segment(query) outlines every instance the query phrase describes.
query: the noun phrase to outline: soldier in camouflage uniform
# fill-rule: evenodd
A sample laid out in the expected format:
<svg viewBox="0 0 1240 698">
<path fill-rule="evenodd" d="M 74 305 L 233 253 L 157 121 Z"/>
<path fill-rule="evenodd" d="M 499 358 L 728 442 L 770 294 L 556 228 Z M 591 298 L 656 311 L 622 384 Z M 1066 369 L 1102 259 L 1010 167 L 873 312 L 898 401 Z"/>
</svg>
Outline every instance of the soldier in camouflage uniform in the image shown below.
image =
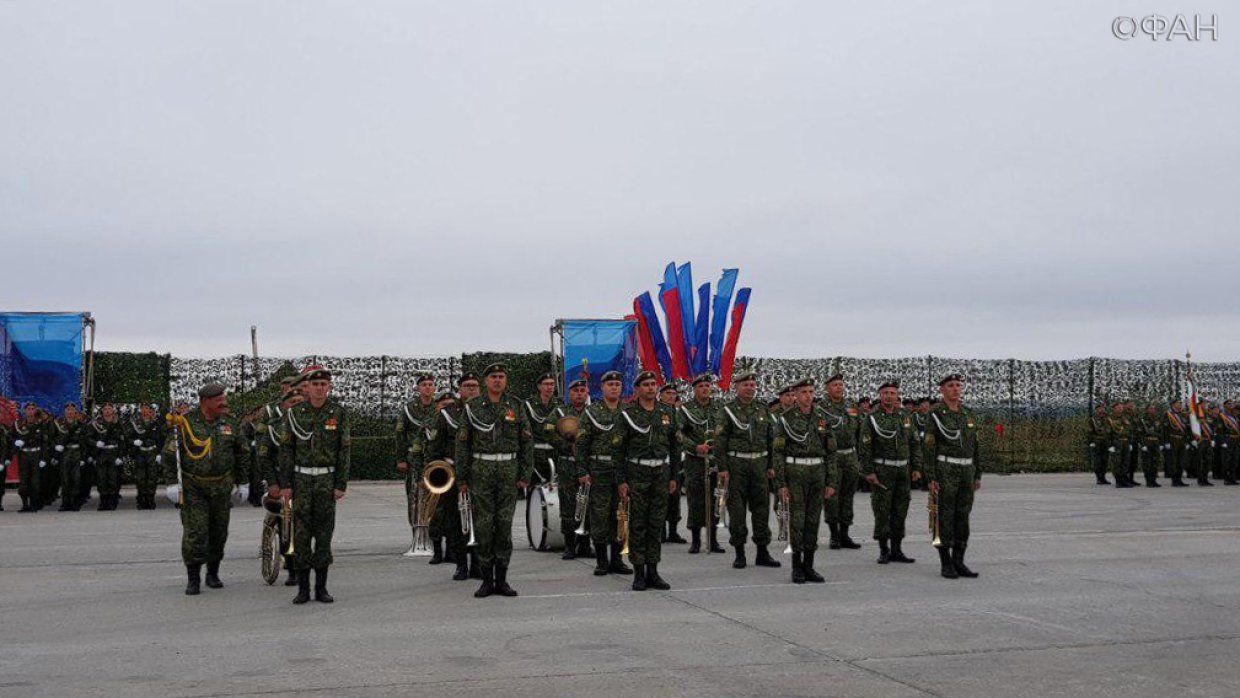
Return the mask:
<svg viewBox="0 0 1240 698">
<path fill-rule="evenodd" d="M 459 480 L 460 466 L 456 459 L 456 440 L 460 427 L 465 420 L 464 404 L 480 395 L 481 390 L 478 376 L 468 371 L 457 379 L 459 399 L 452 401 L 450 394 L 440 395 L 436 401 L 437 413 L 429 428 L 423 430 L 411 447 L 410 466 L 414 472 L 415 482 L 420 482 L 425 464 L 437 460 L 446 461 L 453 466 Z M 441 496 L 431 522 L 429 533 L 432 539 L 446 538 L 449 554 L 456 564 L 452 580 L 483 579 L 476 545 L 471 551 L 466 548 L 467 540 L 461 528 L 458 488 L 453 488 Z"/>
<path fill-rule="evenodd" d="M 1163 425 L 1163 450 L 1165 458 L 1164 470 L 1165 476 L 1171 479 L 1173 487 L 1184 487 L 1188 486 L 1182 479 L 1187 463 L 1187 444 L 1191 436 L 1188 417 L 1184 412 L 1182 402 L 1178 399 L 1173 401 L 1164 416 Z"/>
<path fill-rule="evenodd" d="M 425 430 L 434 428 L 434 422 L 437 416 L 435 404 L 435 383 L 432 375 L 424 373 L 415 376 L 416 397 L 403 405 L 396 421 L 395 434 L 396 470 L 404 476 L 407 502 L 407 518 L 412 530 L 415 523 L 412 519 L 422 468 L 410 468 L 411 450 L 416 440 L 420 438 Z M 444 560 L 442 541 L 442 536 L 432 536 L 433 554 L 429 564 L 441 564 Z"/>
<path fill-rule="evenodd" d="M 1200 431 L 1200 436 L 1195 436 L 1190 443 L 1190 464 L 1191 474 L 1195 474 L 1198 486 L 1214 486 L 1210 479 L 1210 466 L 1212 462 L 1214 439 L 1214 432 L 1209 415 L 1204 415 L 1198 419 Z"/>
<path fill-rule="evenodd" d="M 576 501 L 578 491 L 577 468 L 573 455 L 576 436 L 567 437 L 554 427 L 551 432 L 552 442 L 555 448 L 557 467 L 557 485 L 560 509 L 560 528 L 566 544 L 561 559 L 570 560 L 580 557 L 589 557 L 593 555 L 588 534 L 578 538 L 575 532 L 578 526 L 575 516 L 577 506 Z M 585 415 L 589 394 L 588 383 L 583 379 L 576 379 L 568 387 L 569 404 L 557 406 L 550 419 L 554 426 L 559 420 L 569 416 L 576 418 L 579 426 Z M 588 525 L 588 506 L 585 521 Z"/>
<path fill-rule="evenodd" d="M 878 564 L 886 564 L 890 561 L 908 563 L 916 561 L 903 553 L 902 546 L 912 484 L 922 480 L 922 448 L 911 414 L 899 407 L 899 383 L 889 380 L 879 388 L 880 405 L 862 424 L 859 445 L 864 476 L 872 486 L 871 505 L 874 515 L 874 538 L 879 542 L 880 550 Z"/>
<path fill-rule="evenodd" d="M 619 438 L 616 423 L 620 418 L 623 375 L 617 371 L 608 371 L 600 377 L 602 400 L 588 406 L 581 421 L 574 456 L 579 486 L 589 486 L 589 532 L 595 549 L 596 567 L 593 573 L 597 576 L 612 574 L 632 574 L 633 570 L 624 564 L 621 555 L 621 546 L 617 541 L 617 529 L 616 516 L 619 500 L 616 478 L 615 448 Z"/>
<path fill-rule="evenodd" d="M 52 440 L 47 424 L 40 419 L 39 408 L 32 402 L 28 402 L 24 407 L 23 415 L 13 425 L 13 449 L 18 459 L 19 479 L 18 493 L 22 503 L 20 513 L 37 512 L 43 508 L 40 478 L 52 451 Z"/>
<path fill-rule="evenodd" d="M 98 510 L 103 511 L 115 510 L 119 501 L 120 480 L 124 454 L 125 430 L 124 424 L 119 420 L 115 406 L 109 403 L 103 406 L 101 418 L 95 422 L 90 436 L 95 442 L 94 454 L 100 499 Z"/>
<path fill-rule="evenodd" d="M 747 566 L 745 547 L 748 538 L 747 515 L 752 516 L 753 540 L 757 548 L 755 566 L 778 567 L 782 564 L 772 558 L 768 548 L 771 538 L 770 525 L 770 481 L 775 475 L 771 459 L 772 417 L 767 407 L 756 399 L 757 382 L 755 373 L 745 372 L 734 378 L 735 399 L 719 406 L 719 412 L 713 421 L 716 459 L 720 480 L 728 489 L 727 500 L 730 536 L 730 544 L 735 550 L 734 568 L 742 569 Z"/>
<path fill-rule="evenodd" d="M 158 484 L 161 459 L 159 452 L 165 441 L 164 427 L 165 421 L 160 419 L 155 405 L 141 404 L 138 415 L 129 420 L 126 437 L 133 466 L 133 472 L 137 493 L 137 501 L 136 505 L 138 509 L 156 509 L 155 497 Z"/>
<path fill-rule="evenodd" d="M 1134 422 L 1134 431 L 1135 457 L 1141 466 L 1146 487 L 1162 487 L 1157 481 L 1157 475 L 1162 456 L 1162 424 L 1156 403 L 1149 403 L 1144 412 Z"/>
<path fill-rule="evenodd" d="M 279 447 L 279 432 L 287 411 L 304 400 L 300 392 L 301 376 L 289 376 L 281 379 L 281 389 L 282 393 L 280 401 L 267 404 L 263 407 L 255 424 L 255 467 L 261 474 L 263 479 L 267 484 L 267 496 L 271 499 L 279 499 L 281 494 L 278 453 Z M 296 586 L 298 582 L 298 574 L 294 566 L 294 556 L 283 555 L 284 569 L 288 572 L 284 586 Z"/>
<path fill-rule="evenodd" d="M 1111 429 L 1104 404 L 1098 404 L 1088 424 L 1088 447 L 1092 461 L 1097 484 L 1102 485 L 1111 484 L 1106 478 L 1107 467 L 1111 444 Z"/>
<path fill-rule="evenodd" d="M 40 416 L 46 436 L 47 442 L 46 459 L 40 463 L 40 481 L 39 494 L 40 508 L 51 506 L 59 496 L 60 484 L 59 472 L 60 453 L 54 449 L 58 436 L 57 429 L 57 419 L 49 412 L 40 410 Z"/>
<path fill-rule="evenodd" d="M 1236 485 L 1240 483 L 1237 477 L 1240 466 L 1240 420 L 1236 415 L 1237 406 L 1233 401 L 1229 400 L 1224 402 L 1223 408 L 1219 416 L 1217 435 L 1218 446 L 1221 456 L 1221 474 L 1225 485 Z"/>
<path fill-rule="evenodd" d="M 918 432 L 918 439 L 919 447 L 922 451 L 922 462 L 924 468 L 927 461 L 926 458 L 925 435 L 929 421 L 929 412 L 932 406 L 931 398 L 927 397 L 922 397 L 917 401 L 913 415 L 914 425 Z M 914 486 L 920 485 L 920 489 L 928 492 L 929 488 L 929 479 L 923 471 L 923 476 L 919 483 L 915 483 Z"/>
<path fill-rule="evenodd" d="M 1221 411 L 1218 403 L 1211 403 L 1207 411 L 1207 421 L 1209 425 L 1210 439 L 1210 449 L 1209 462 L 1211 466 L 1210 471 L 1215 479 L 1222 479 L 1222 460 L 1221 419 Z"/>
<path fill-rule="evenodd" d="M 814 568 L 820 517 L 824 500 L 835 496 L 839 480 L 839 474 L 834 455 L 836 447 L 827 412 L 814 404 L 815 386 L 813 379 L 807 378 L 792 385 L 796 400 L 794 405 L 777 416 L 773 429 L 772 457 L 776 467 L 776 479 L 779 495 L 789 506 L 789 536 L 792 549 L 792 582 L 798 584 L 809 582 L 820 583 L 826 581 Z"/>
<path fill-rule="evenodd" d="M 678 487 L 669 474 L 680 465 L 675 419 L 672 409 L 657 400 L 657 375 L 643 370 L 634 380 L 636 400 L 624 409 L 616 423 L 617 436 L 613 436 L 617 465 L 616 478 L 620 498 L 628 503 L 629 556 L 634 568 L 633 590 L 643 591 L 649 588 L 667 590 L 671 586 L 658 574 L 668 494 Z"/>
<path fill-rule="evenodd" d="M 960 577 L 973 578 L 979 576 L 964 563 L 970 531 L 969 520 L 976 490 L 980 489 L 981 469 L 977 422 L 973 412 L 962 404 L 963 378 L 955 373 L 943 378 L 938 384 L 943 400 L 931 410 L 932 428 L 925 437 L 934 457 L 928 465 L 931 481 L 931 491 L 937 500 L 940 547 L 941 576 L 951 579 Z"/>
<path fill-rule="evenodd" d="M 690 554 L 700 554 L 702 542 L 702 527 L 706 528 L 707 545 L 710 552 L 719 553 L 725 552 L 717 540 L 713 500 L 710 504 L 707 499 L 712 499 L 718 476 L 715 472 L 707 473 L 706 456 L 714 457 L 713 440 L 717 406 L 712 396 L 714 377 L 709 374 L 702 374 L 693 381 L 693 399 L 678 406 L 676 410 L 677 433 L 688 503 L 688 522 L 691 535 Z M 715 461 L 711 460 L 710 470 L 715 470 Z"/>
<path fill-rule="evenodd" d="M 331 603 L 334 599 L 327 589 L 328 570 L 333 561 L 331 545 L 335 526 L 336 502 L 345 497 L 350 471 L 351 436 L 348 417 L 344 407 L 330 398 L 331 373 L 319 366 L 310 366 L 302 371 L 302 390 L 306 399 L 288 410 L 278 432 L 281 495 L 286 499 L 292 498 L 294 553 L 293 565 L 298 574 L 298 591 L 293 604 L 304 604 L 310 599 L 310 569 L 315 571 L 314 597 L 318 602 Z"/>
<path fill-rule="evenodd" d="M 862 420 L 856 406 L 845 401 L 845 384 L 842 374 L 837 373 L 829 378 L 826 383 L 827 399 L 820 404 L 829 417 L 828 425 L 833 433 L 836 446 L 835 458 L 840 477 L 839 489 L 835 496 L 826 500 L 824 514 L 830 533 L 829 549 L 857 549 L 862 547 L 850 537 L 848 530 L 854 520 L 854 500 L 860 476 L 860 464 L 857 451 L 858 439 L 862 426 Z"/>
<path fill-rule="evenodd" d="M 547 483 L 553 480 L 551 463 L 555 457 L 554 435 L 555 431 L 555 421 L 552 417 L 559 403 L 555 400 L 555 377 L 550 373 L 543 373 L 537 380 L 535 384 L 536 397 L 523 401 L 532 432 L 534 453 L 533 472 L 537 483 Z M 556 479 L 562 464 L 555 462 Z"/>
<path fill-rule="evenodd" d="M 685 476 L 683 469 L 677 469 L 670 475 L 677 483 L 677 487 L 674 492 L 668 495 L 667 514 L 667 528 L 663 535 L 662 543 L 683 544 L 688 542 L 678 534 L 678 526 L 682 516 L 681 507 L 682 491 L 684 490 Z M 676 414 L 677 408 L 681 402 L 677 383 L 673 381 L 666 383 L 660 387 L 658 395 L 659 401 L 666 405 Z M 683 468 L 683 459 L 681 464 Z"/>
<path fill-rule="evenodd" d="M 58 452 L 60 462 L 61 504 L 58 511 L 79 511 L 75 495 L 65 496 L 65 493 L 77 493 L 79 489 L 80 471 L 83 455 L 91 445 L 85 442 L 86 428 L 84 417 L 74 404 L 70 403 L 65 406 L 63 419 L 56 423 L 54 432 L 55 444 L 53 448 Z"/>
<path fill-rule="evenodd" d="M 1108 432 L 1110 436 L 1107 452 L 1111 463 L 1112 474 L 1115 480 L 1115 488 L 1128 488 L 1133 486 L 1128 477 L 1128 463 L 1131 439 L 1130 422 L 1125 418 L 1123 402 L 1118 402 L 1113 405 L 1112 413 L 1108 418 Z"/>
<path fill-rule="evenodd" d="M 239 485 L 247 481 L 249 469 L 249 449 L 233 423 L 227 416 L 227 399 L 222 385 L 211 383 L 199 389 L 199 406 L 185 415 L 168 433 L 162 456 L 172 478 L 176 477 L 176 466 L 180 465 L 182 485 L 181 521 L 183 526 L 182 557 L 187 569 L 188 582 L 185 592 L 188 596 L 200 594 L 202 564 L 207 566 L 206 584 L 211 588 L 223 587 L 218 575 L 229 530 L 231 494 L 234 484 Z"/>
<path fill-rule="evenodd" d="M 476 547 L 483 580 L 474 597 L 483 598 L 495 593 L 508 597 L 516 596 L 517 592 L 509 585 L 507 577 L 512 550 L 512 524 L 518 489 L 526 490 L 531 477 L 534 453 L 531 427 L 521 401 L 507 392 L 507 370 L 502 364 L 493 364 L 484 371 L 485 393 L 466 402 L 464 408 L 465 416 L 457 433 L 456 446 L 456 472 L 461 494 L 469 493 L 472 502 Z"/>
<path fill-rule="evenodd" d="M 10 466 L 13 454 L 12 435 L 8 426 L 0 422 L 0 511 L 4 511 L 3 500 L 6 490 L 4 484 L 7 479 L 7 470 Z"/>
</svg>

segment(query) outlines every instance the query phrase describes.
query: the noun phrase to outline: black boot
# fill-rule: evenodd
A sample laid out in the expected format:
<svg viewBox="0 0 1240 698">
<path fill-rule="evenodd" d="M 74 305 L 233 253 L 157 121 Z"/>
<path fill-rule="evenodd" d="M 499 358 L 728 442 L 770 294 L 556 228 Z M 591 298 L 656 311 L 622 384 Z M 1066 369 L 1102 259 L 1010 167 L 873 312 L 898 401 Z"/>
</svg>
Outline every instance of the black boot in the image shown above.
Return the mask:
<svg viewBox="0 0 1240 698">
<path fill-rule="evenodd" d="M 515 597 L 519 594 L 508 584 L 507 577 L 508 567 L 506 563 L 496 561 L 495 574 L 494 590 L 497 594 L 507 597 Z"/>
<path fill-rule="evenodd" d="M 484 578 L 479 559 L 477 553 L 471 550 L 468 554 L 470 568 L 469 573 L 470 578 L 480 580 Z"/>
<path fill-rule="evenodd" d="M 888 540 L 884 538 L 880 538 L 878 541 L 880 548 L 880 554 L 877 560 L 877 564 L 888 564 L 890 560 L 890 553 L 888 544 Z"/>
<path fill-rule="evenodd" d="M 1157 481 L 1156 477 L 1146 477 L 1146 488 L 1156 488 L 1161 486 Z"/>
<path fill-rule="evenodd" d="M 1198 486 L 1213 486 L 1213 484 L 1208 477 L 1203 477 L 1198 479 Z"/>
<path fill-rule="evenodd" d="M 631 588 L 635 591 L 643 591 L 647 590 L 647 585 L 645 569 L 645 565 L 640 564 L 636 564 L 634 577 Z"/>
<path fill-rule="evenodd" d="M 444 546 L 443 563 L 454 564 L 457 562 L 457 554 L 449 543 L 445 539 Z"/>
<path fill-rule="evenodd" d="M 187 572 L 188 582 L 185 591 L 185 595 L 196 595 L 200 594 L 200 583 L 201 564 L 187 565 Z"/>
<path fill-rule="evenodd" d="M 29 498 L 25 496 L 20 497 L 22 505 L 20 509 L 19 508 L 19 513 L 26 513 L 32 511 L 29 504 Z"/>
<path fill-rule="evenodd" d="M 815 554 L 813 551 L 808 551 L 803 554 L 803 564 L 802 562 L 803 571 L 806 581 L 813 583 L 822 583 L 826 580 L 813 569 Z"/>
<path fill-rule="evenodd" d="M 432 541 L 432 545 L 433 553 L 431 558 L 427 564 L 436 565 L 442 564 L 444 560 L 443 555 L 443 550 L 442 539 L 438 538 L 434 538 Z"/>
<path fill-rule="evenodd" d="M 1183 482 L 1181 475 L 1175 475 L 1171 477 L 1172 483 L 1172 487 L 1188 487 L 1187 483 Z"/>
<path fill-rule="evenodd" d="M 792 568 L 791 579 L 794 584 L 806 584 L 806 578 L 803 569 L 803 553 L 793 551 L 792 556 Z"/>
<path fill-rule="evenodd" d="M 862 546 L 850 537 L 848 531 L 849 527 L 848 525 L 840 524 L 840 547 L 847 549 L 860 549 Z"/>
<path fill-rule="evenodd" d="M 469 578 L 470 574 L 468 559 L 465 555 L 461 555 L 456 563 L 454 573 L 452 577 L 453 581 L 463 581 Z"/>
<path fill-rule="evenodd" d="M 314 592 L 315 600 L 322 603 L 334 603 L 334 597 L 327 591 L 328 567 L 315 568 L 315 575 L 316 575 Z"/>
<path fill-rule="evenodd" d="M 621 545 L 618 543 L 614 543 L 610 546 L 611 550 L 610 563 L 608 567 L 608 572 L 614 574 L 619 574 L 624 575 L 633 574 L 634 570 L 626 565 L 623 561 L 621 553 Z"/>
<path fill-rule="evenodd" d="M 734 546 L 735 552 L 735 558 L 732 566 L 736 569 L 744 569 L 747 565 L 745 550 L 743 546 Z"/>
<path fill-rule="evenodd" d="M 657 563 L 648 563 L 646 566 L 646 585 L 650 588 L 660 590 L 670 590 L 670 585 L 658 575 Z"/>
<path fill-rule="evenodd" d="M 591 544 L 591 540 L 588 534 L 578 537 L 578 545 L 576 555 L 580 558 L 588 558 L 594 556 L 594 552 Z"/>
<path fill-rule="evenodd" d="M 1122 476 L 1116 475 L 1114 487 L 1117 488 L 1128 488 L 1132 486 L 1128 482 L 1124 480 Z"/>
<path fill-rule="evenodd" d="M 295 571 L 297 575 L 298 592 L 292 603 L 299 605 L 307 603 L 310 599 L 310 568 Z"/>
<path fill-rule="evenodd" d="M 576 558 L 576 535 L 572 532 L 565 534 L 565 543 L 564 550 L 561 556 L 561 560 L 572 560 Z"/>
<path fill-rule="evenodd" d="M 755 560 L 755 566 L 778 568 L 782 566 L 780 562 L 772 558 L 766 545 L 758 545 Z"/>
<path fill-rule="evenodd" d="M 719 544 L 718 539 L 717 528 L 709 527 L 707 532 L 709 543 L 709 548 L 711 553 L 721 554 L 727 551 Z"/>
<path fill-rule="evenodd" d="M 596 567 L 593 573 L 596 576 L 607 576 L 609 568 L 607 548 L 601 545 L 595 548 Z"/>
<path fill-rule="evenodd" d="M 207 571 L 205 579 L 206 586 L 213 589 L 218 589 L 224 586 L 219 578 L 218 574 L 220 565 L 220 561 L 207 562 Z"/>
<path fill-rule="evenodd" d="M 1096 476 L 1096 485 L 1109 485 L 1110 481 L 1104 476 Z"/>
<path fill-rule="evenodd" d="M 840 549 L 840 528 L 838 522 L 828 522 L 828 526 L 830 533 L 830 537 L 828 545 L 829 549 L 836 550 Z"/>
<path fill-rule="evenodd" d="M 287 578 L 284 583 L 284 585 L 289 587 L 298 585 L 298 579 L 296 571 L 290 567 L 287 570 L 288 574 Z"/>
<path fill-rule="evenodd" d="M 959 575 L 953 563 L 950 550 L 945 546 L 938 548 L 941 565 L 941 576 L 948 579 L 957 579 Z"/>
<path fill-rule="evenodd" d="M 71 502 L 67 500 L 62 500 L 60 507 L 59 506 L 58 511 L 63 512 L 72 511 L 73 509 Z"/>
<path fill-rule="evenodd" d="M 952 563 L 957 573 L 960 577 L 971 578 L 976 578 L 980 575 L 973 571 L 966 566 L 964 562 L 965 545 L 961 544 L 953 547 L 952 554 Z"/>
<path fill-rule="evenodd" d="M 894 562 L 905 563 L 914 563 L 915 559 L 905 555 L 902 550 L 902 538 L 891 538 L 891 549 L 889 559 Z"/>
<path fill-rule="evenodd" d="M 482 567 L 480 571 L 482 583 L 478 589 L 474 593 L 475 598 L 486 598 L 493 594 L 494 590 L 492 580 L 493 570 L 489 567 Z"/>
<path fill-rule="evenodd" d="M 665 542 L 673 544 L 684 544 L 689 542 L 678 534 L 676 522 L 668 522 L 667 526 L 668 530 Z"/>
<path fill-rule="evenodd" d="M 690 554 L 699 554 L 701 551 L 701 528 L 690 528 L 691 538 L 690 546 L 687 552 Z"/>
</svg>

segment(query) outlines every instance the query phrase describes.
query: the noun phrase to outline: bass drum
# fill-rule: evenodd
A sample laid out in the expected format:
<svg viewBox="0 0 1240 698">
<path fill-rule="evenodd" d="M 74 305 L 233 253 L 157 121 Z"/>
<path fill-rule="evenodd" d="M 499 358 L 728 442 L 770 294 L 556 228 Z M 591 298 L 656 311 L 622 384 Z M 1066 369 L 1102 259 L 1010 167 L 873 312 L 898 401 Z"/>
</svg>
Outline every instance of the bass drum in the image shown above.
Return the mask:
<svg viewBox="0 0 1240 698">
<path fill-rule="evenodd" d="M 559 492 L 551 485 L 544 484 L 533 488 L 527 501 L 526 523 L 530 546 L 537 551 L 545 551 L 563 549 L 564 539 L 560 529 Z"/>
</svg>

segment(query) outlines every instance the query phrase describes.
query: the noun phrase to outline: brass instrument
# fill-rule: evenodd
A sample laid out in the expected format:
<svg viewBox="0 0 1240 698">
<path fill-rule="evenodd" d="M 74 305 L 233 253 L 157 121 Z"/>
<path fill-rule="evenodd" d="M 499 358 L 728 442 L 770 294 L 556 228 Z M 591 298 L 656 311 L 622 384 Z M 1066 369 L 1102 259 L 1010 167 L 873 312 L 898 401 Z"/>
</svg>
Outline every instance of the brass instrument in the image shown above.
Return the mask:
<svg viewBox="0 0 1240 698">
<path fill-rule="evenodd" d="M 283 504 L 281 510 L 281 529 L 288 543 L 287 547 L 283 554 L 286 556 L 293 556 L 295 553 L 295 547 L 294 530 L 292 508 L 292 497 L 290 496 Z"/>
<path fill-rule="evenodd" d="M 621 500 L 617 509 L 617 533 L 616 540 L 623 543 L 621 555 L 629 555 L 629 502 L 627 498 Z"/>
<path fill-rule="evenodd" d="M 265 512 L 260 543 L 261 576 L 268 585 L 272 585 L 278 580 L 283 560 L 281 541 L 287 539 L 291 540 L 291 510 L 286 510 L 286 506 L 282 499 L 264 496 L 262 501 Z"/>
<path fill-rule="evenodd" d="M 561 437 L 570 442 L 575 441 L 579 432 L 579 420 L 576 416 L 570 415 L 566 415 L 557 420 L 555 427 Z"/>
<path fill-rule="evenodd" d="M 414 521 L 414 543 L 407 555 L 412 557 L 432 555 L 429 532 L 429 527 L 432 520 L 440 497 L 451 490 L 455 482 L 455 472 L 451 464 L 444 460 L 436 460 L 426 464 L 417 488 L 416 505 L 416 517 Z"/>
<path fill-rule="evenodd" d="M 591 486 L 590 484 L 580 485 L 576 494 L 575 503 L 574 520 L 580 524 L 574 532 L 575 535 L 582 536 L 586 534 L 588 505 Z"/>
<path fill-rule="evenodd" d="M 792 548 L 790 540 L 790 509 L 789 502 L 785 501 L 782 497 L 777 497 L 776 506 L 776 513 L 778 524 L 778 528 L 777 541 L 789 541 L 783 554 L 788 554 L 792 552 Z"/>
<path fill-rule="evenodd" d="M 936 548 L 940 548 L 942 544 L 939 528 L 938 512 L 937 493 L 931 488 L 927 502 L 927 509 L 929 513 L 929 528 L 932 535 L 932 546 Z"/>
<path fill-rule="evenodd" d="M 458 509 L 461 521 L 462 534 L 468 535 L 466 547 L 472 547 L 476 545 L 472 509 L 472 496 L 467 492 L 462 492 L 459 496 Z"/>
<path fill-rule="evenodd" d="M 714 490 L 714 503 L 715 515 L 717 520 L 716 529 L 727 528 L 727 502 L 728 488 L 720 483 Z"/>
</svg>

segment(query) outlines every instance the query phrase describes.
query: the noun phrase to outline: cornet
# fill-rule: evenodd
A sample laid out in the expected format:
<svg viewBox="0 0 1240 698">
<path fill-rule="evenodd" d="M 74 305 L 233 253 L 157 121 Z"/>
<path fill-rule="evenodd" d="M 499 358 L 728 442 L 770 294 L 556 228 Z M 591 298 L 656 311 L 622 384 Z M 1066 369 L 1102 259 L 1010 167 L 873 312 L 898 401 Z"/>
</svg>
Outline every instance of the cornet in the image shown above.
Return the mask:
<svg viewBox="0 0 1240 698">
<path fill-rule="evenodd" d="M 617 541 L 623 543 L 621 555 L 629 555 L 629 503 L 627 499 L 622 499 L 617 509 Z"/>
<path fill-rule="evenodd" d="M 467 492 L 462 492 L 459 496 L 458 508 L 461 520 L 462 534 L 468 535 L 468 540 L 465 547 L 473 547 L 476 543 L 473 521 L 472 510 L 472 496 Z"/>
<path fill-rule="evenodd" d="M 716 529 L 727 528 L 727 502 L 728 488 L 724 485 L 718 485 L 714 490 L 715 512 L 715 516 L 717 520 Z"/>
<path fill-rule="evenodd" d="M 927 509 L 929 513 L 929 528 L 932 535 L 932 546 L 936 548 L 940 548 L 942 544 L 940 536 L 938 514 L 937 494 L 931 489 L 928 497 L 927 504 Z"/>
<path fill-rule="evenodd" d="M 790 540 L 790 507 L 788 502 L 781 497 L 776 500 L 776 514 L 778 522 L 778 527 L 777 541 L 789 541 L 783 554 L 788 554 L 792 552 L 792 548 Z"/>
<path fill-rule="evenodd" d="M 288 543 L 287 547 L 283 554 L 290 557 L 295 555 L 295 547 L 294 530 L 292 506 L 292 497 L 290 496 L 284 503 L 281 509 L 281 523 L 284 536 Z"/>
<path fill-rule="evenodd" d="M 586 534 L 588 505 L 591 486 L 590 484 L 580 485 L 576 494 L 574 516 L 574 520 L 580 524 L 574 532 L 575 535 L 582 536 Z"/>
<path fill-rule="evenodd" d="M 451 464 L 443 460 L 436 460 L 427 464 L 419 483 L 416 498 L 416 517 L 414 521 L 414 542 L 410 550 L 405 553 L 406 556 L 432 556 L 429 529 L 440 497 L 451 489 L 455 483 L 455 473 Z"/>
</svg>

